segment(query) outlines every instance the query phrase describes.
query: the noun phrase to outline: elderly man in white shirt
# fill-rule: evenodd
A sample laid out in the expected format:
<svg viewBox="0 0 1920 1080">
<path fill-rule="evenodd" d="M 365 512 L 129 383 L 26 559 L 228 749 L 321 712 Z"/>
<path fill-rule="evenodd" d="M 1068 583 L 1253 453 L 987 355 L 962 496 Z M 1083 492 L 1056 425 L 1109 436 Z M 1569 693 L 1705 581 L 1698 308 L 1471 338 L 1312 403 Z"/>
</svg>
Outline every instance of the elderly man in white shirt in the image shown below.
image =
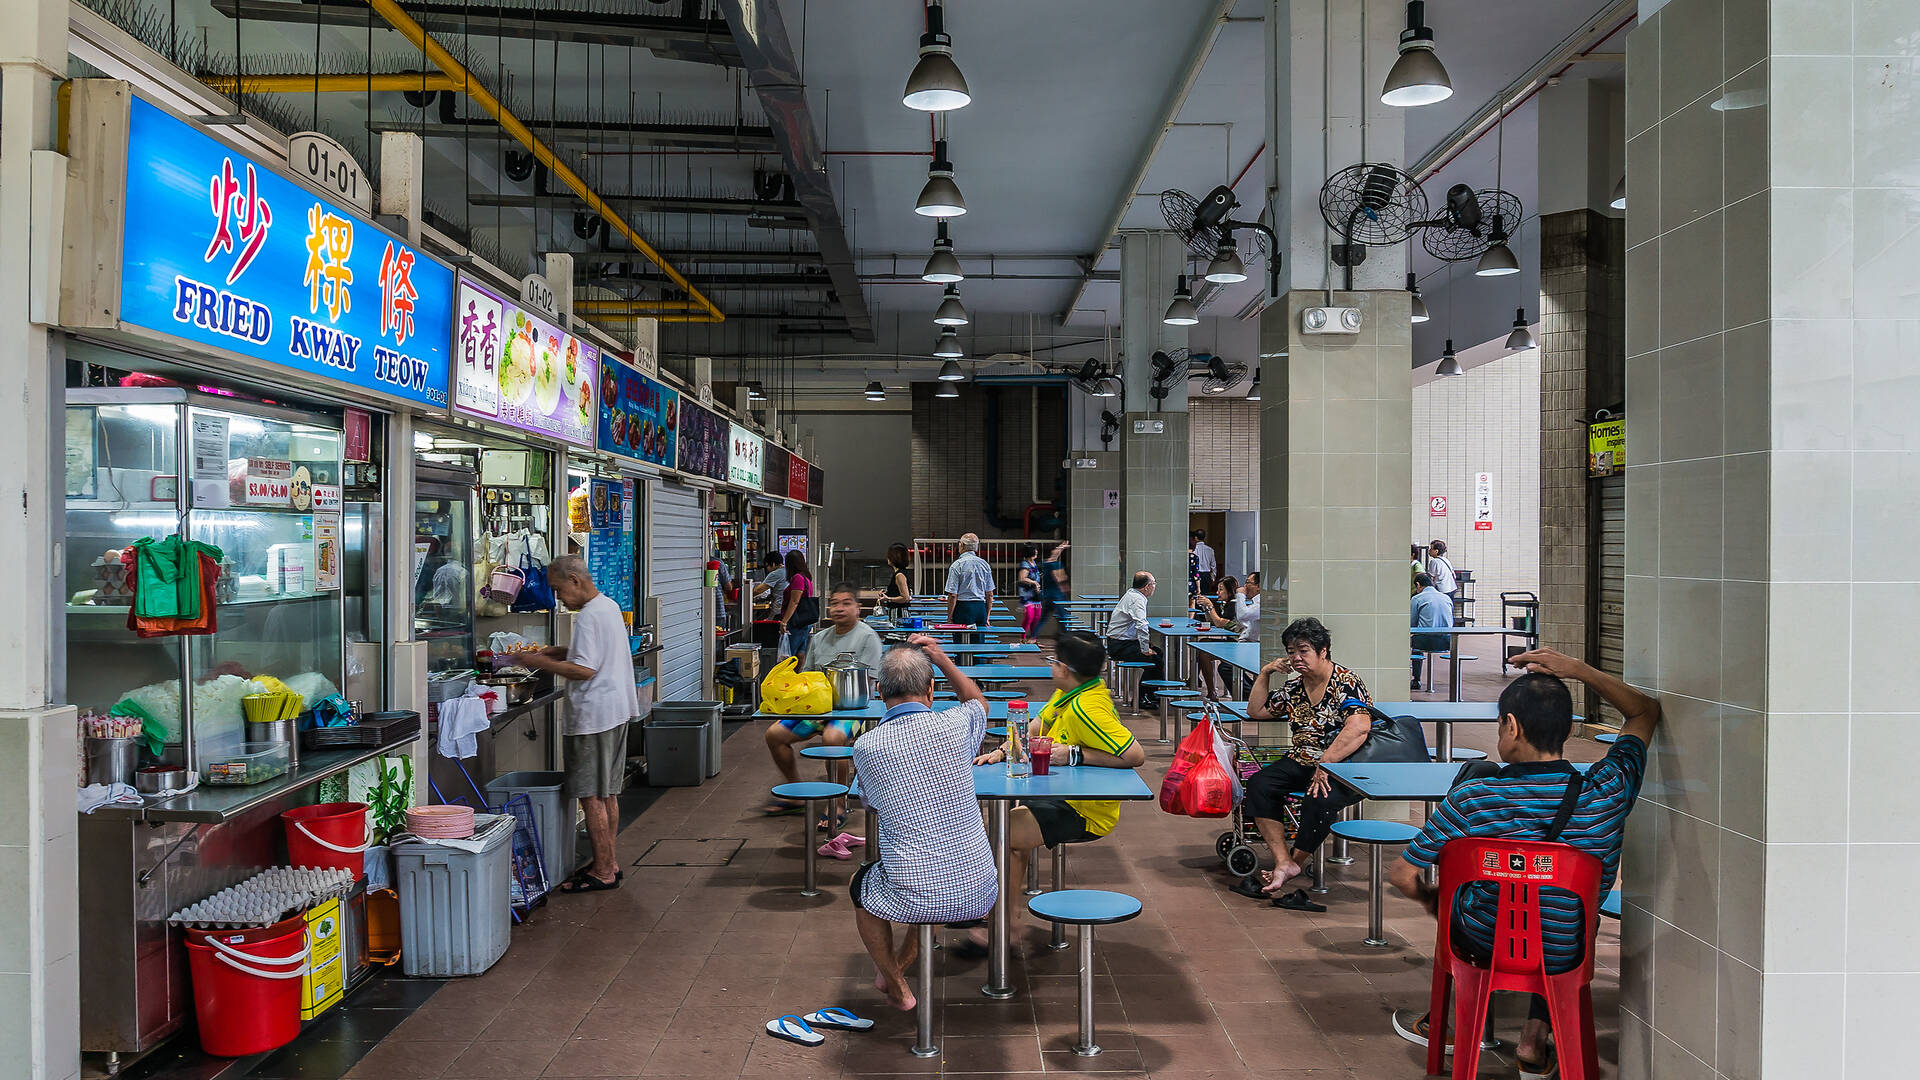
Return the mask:
<svg viewBox="0 0 1920 1080">
<path fill-rule="evenodd" d="M 1141 681 L 1164 679 L 1164 657 L 1149 647 L 1149 618 L 1146 601 L 1155 591 L 1157 581 L 1150 572 L 1140 571 L 1134 575 L 1131 589 L 1121 596 L 1114 609 L 1105 632 L 1106 645 L 1109 655 L 1117 661 L 1145 661 L 1154 665 L 1142 672 Z M 1159 709 L 1158 700 L 1151 687 L 1143 687 L 1138 696 L 1137 707 L 1143 709 Z"/>
</svg>

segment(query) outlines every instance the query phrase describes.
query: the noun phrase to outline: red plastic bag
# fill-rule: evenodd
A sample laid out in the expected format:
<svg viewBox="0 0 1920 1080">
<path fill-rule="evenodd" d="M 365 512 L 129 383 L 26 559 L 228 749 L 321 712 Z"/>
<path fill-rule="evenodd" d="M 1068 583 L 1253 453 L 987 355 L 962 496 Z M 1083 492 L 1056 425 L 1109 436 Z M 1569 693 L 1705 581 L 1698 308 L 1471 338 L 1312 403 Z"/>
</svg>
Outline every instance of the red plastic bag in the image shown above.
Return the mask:
<svg viewBox="0 0 1920 1080">
<path fill-rule="evenodd" d="M 1229 816 L 1233 807 L 1232 781 L 1216 754 L 1212 723 L 1203 717 L 1180 744 L 1162 786 L 1159 799 L 1162 810 L 1177 815 L 1204 818 Z"/>
</svg>

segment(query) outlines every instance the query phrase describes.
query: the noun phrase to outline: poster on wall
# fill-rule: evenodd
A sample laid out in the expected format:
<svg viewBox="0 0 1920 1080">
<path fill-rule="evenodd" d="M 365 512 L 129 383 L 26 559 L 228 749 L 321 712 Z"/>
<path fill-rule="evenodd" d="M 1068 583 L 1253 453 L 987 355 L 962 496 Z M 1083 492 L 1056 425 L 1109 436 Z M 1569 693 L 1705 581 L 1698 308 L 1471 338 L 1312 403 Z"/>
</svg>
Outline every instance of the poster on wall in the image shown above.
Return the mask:
<svg viewBox="0 0 1920 1080">
<path fill-rule="evenodd" d="M 124 324 L 220 349 L 392 398 L 442 408 L 447 405 L 449 338 L 455 289 L 453 272 L 382 229 L 140 99 L 131 102 L 124 214 L 119 319 Z"/>
<path fill-rule="evenodd" d="M 680 423 L 678 437 L 678 467 L 680 471 L 720 481 L 728 480 L 730 424 L 724 418 L 683 397 L 680 402 Z"/>
<path fill-rule="evenodd" d="M 809 472 L 808 463 L 796 454 L 789 454 L 789 461 L 787 498 L 803 502 L 808 501 L 808 488 Z"/>
<path fill-rule="evenodd" d="M 765 495 L 782 498 L 788 496 L 789 464 L 790 455 L 785 449 L 771 442 L 764 442 L 763 447 L 763 475 L 762 490 Z"/>
<path fill-rule="evenodd" d="M 731 423 L 729 449 L 729 481 L 755 491 L 761 489 L 764 441 L 749 428 L 738 423 Z"/>
<path fill-rule="evenodd" d="M 677 391 L 653 380 L 631 366 L 608 355 L 602 355 L 601 404 L 598 432 L 598 448 L 669 468 L 676 467 L 676 440 L 679 412 Z"/>
<path fill-rule="evenodd" d="M 1475 516 L 1473 527 L 1474 531 L 1491 531 L 1493 527 L 1493 510 L 1492 477 L 1489 472 L 1476 473 L 1475 488 Z"/>
<path fill-rule="evenodd" d="M 1626 435 L 1624 416 L 1592 422 L 1588 427 L 1589 477 L 1602 477 L 1614 475 L 1622 471 L 1626 463 L 1624 454 Z"/>
<path fill-rule="evenodd" d="M 621 611 L 631 613 L 634 609 L 634 510 L 635 484 L 631 479 L 619 480 L 595 477 L 589 479 L 589 530 L 587 546 L 587 562 L 597 588 L 614 599 Z"/>
<path fill-rule="evenodd" d="M 453 374 L 454 411 L 592 449 L 598 418 L 598 350 L 474 281 L 460 279 L 457 296 L 457 340 Z"/>
</svg>

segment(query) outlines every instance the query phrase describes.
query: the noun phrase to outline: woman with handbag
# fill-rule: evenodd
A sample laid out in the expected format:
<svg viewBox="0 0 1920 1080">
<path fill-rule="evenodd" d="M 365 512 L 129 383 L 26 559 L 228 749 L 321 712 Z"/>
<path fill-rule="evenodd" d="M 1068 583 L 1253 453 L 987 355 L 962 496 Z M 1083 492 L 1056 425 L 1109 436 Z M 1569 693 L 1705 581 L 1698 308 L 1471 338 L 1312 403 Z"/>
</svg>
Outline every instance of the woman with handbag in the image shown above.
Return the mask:
<svg viewBox="0 0 1920 1080">
<path fill-rule="evenodd" d="M 789 653 L 794 656 L 804 656 L 810 633 L 820 614 L 817 590 L 812 582 L 805 555 L 797 549 L 788 551 L 785 557 L 786 583 L 784 606 L 779 620 L 782 632 L 787 638 Z"/>
</svg>

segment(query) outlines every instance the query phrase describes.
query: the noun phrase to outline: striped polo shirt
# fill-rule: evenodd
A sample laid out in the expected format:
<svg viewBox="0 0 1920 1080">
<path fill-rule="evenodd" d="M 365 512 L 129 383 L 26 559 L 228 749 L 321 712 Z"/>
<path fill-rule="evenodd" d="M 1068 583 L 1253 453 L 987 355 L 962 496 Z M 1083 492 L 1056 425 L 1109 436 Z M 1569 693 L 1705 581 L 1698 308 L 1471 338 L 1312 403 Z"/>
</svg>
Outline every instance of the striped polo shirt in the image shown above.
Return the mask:
<svg viewBox="0 0 1920 1080">
<path fill-rule="evenodd" d="M 1542 841 L 1557 814 L 1569 779 L 1565 770 L 1553 762 L 1509 764 L 1496 776 L 1472 780 L 1455 787 L 1430 817 L 1424 829 L 1402 854 L 1410 864 L 1424 869 L 1436 863 L 1446 842 L 1464 837 L 1488 837 L 1524 841 Z M 1601 895 L 1611 889 L 1618 870 L 1625 820 L 1639 793 L 1646 765 L 1646 747 L 1639 738 L 1623 735 L 1605 758 L 1588 770 L 1574 811 L 1558 840 L 1602 860 Z M 1550 973 L 1570 970 L 1583 960 L 1586 934 L 1580 902 L 1564 889 L 1541 889 L 1543 943 Z M 1497 887 L 1488 881 L 1463 886 L 1454 903 L 1454 927 L 1486 951 L 1492 948 L 1497 901 Z"/>
</svg>

